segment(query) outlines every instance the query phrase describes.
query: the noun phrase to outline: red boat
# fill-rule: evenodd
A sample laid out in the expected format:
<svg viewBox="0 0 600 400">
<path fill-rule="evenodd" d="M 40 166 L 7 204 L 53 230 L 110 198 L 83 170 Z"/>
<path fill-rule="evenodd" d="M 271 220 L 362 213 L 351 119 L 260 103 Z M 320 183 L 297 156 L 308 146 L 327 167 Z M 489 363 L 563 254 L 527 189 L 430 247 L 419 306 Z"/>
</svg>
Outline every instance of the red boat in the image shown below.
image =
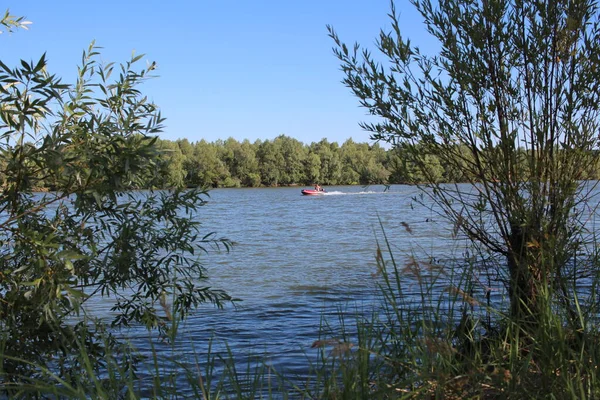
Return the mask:
<svg viewBox="0 0 600 400">
<path fill-rule="evenodd" d="M 305 189 L 301 191 L 302 193 L 302 195 L 320 195 L 325 193 L 325 190 L 324 190 Z"/>
</svg>

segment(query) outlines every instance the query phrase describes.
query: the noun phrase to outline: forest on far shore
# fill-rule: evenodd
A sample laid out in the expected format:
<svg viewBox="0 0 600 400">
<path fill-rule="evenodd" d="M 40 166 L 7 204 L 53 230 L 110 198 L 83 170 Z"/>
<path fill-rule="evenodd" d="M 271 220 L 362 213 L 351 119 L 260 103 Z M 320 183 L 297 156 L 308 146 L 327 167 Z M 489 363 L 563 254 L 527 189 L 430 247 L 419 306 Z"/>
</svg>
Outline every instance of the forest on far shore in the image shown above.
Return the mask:
<svg viewBox="0 0 600 400">
<path fill-rule="evenodd" d="M 211 187 L 268 187 L 298 185 L 311 186 L 315 184 L 328 185 L 411 184 L 423 182 L 478 182 L 478 177 L 467 176 L 465 172 L 473 169 L 444 166 L 434 154 L 415 158 L 414 153 L 428 154 L 426 147 L 399 145 L 391 149 L 386 149 L 378 144 L 356 143 L 351 138 L 340 144 L 323 139 L 308 145 L 285 135 L 281 135 L 271 140 L 251 142 L 247 139 L 240 142 L 233 138 L 211 142 L 203 140 L 194 143 L 185 138 L 174 141 L 157 138 L 154 145 L 158 155 L 155 159 L 155 174 L 148 176 L 146 181 L 137 183 L 138 188 Z M 37 190 L 53 190 L 53 184 L 40 176 L 36 181 Z M 455 152 L 461 159 L 458 165 L 472 162 L 467 149 Z M 6 166 L 7 160 L 0 158 L 0 167 Z M 0 177 L 4 186 L 6 178 L 0 169 Z M 123 156 L 115 149 L 115 161 Z M 599 173 L 583 179 L 599 179 Z M 426 162 L 425 168 L 421 168 L 415 163 Z M 523 149 L 522 156 L 526 157 L 527 152 Z M 594 171 L 600 171 L 600 166 Z"/>
<path fill-rule="evenodd" d="M 434 154 L 425 156 L 427 177 L 417 165 L 418 160 L 414 157 L 415 149 L 400 145 L 388 150 L 378 144 L 358 143 L 349 138 L 342 145 L 325 139 L 307 144 L 283 134 L 272 140 L 250 142 L 246 140 L 240 142 L 233 138 L 211 142 L 201 140 L 192 144 L 186 139 L 172 141 L 159 139 L 155 145 L 161 150 L 159 177 L 163 180 L 154 185 L 160 187 L 190 186 L 225 187 L 246 187 L 304 185 L 402 184 L 412 184 L 431 180 L 439 182 L 468 182 L 479 181 L 477 177 L 465 176 L 465 170 L 443 165 Z M 461 155 L 461 164 L 472 162 L 468 150 L 455 152 Z M 584 179 L 598 179 L 599 173 Z M 527 152 L 523 150 L 521 155 L 526 156 Z M 600 165 L 594 170 L 600 172 Z M 422 152 L 428 151 L 423 147 Z"/>
</svg>

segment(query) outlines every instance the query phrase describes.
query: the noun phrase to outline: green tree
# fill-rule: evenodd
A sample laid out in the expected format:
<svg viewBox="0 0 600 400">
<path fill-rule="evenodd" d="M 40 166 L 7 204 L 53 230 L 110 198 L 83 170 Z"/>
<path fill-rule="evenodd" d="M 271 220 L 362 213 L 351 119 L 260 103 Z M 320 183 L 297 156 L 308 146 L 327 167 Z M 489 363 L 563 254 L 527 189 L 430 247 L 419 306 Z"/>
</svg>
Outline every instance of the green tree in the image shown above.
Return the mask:
<svg viewBox="0 0 600 400">
<path fill-rule="evenodd" d="M 258 163 L 254 146 L 247 139 L 240 143 L 233 138 L 229 138 L 223 142 L 218 141 L 220 153 L 220 158 L 226 165 L 231 175 L 229 187 L 233 186 L 237 187 L 242 186 L 251 187 L 260 186 L 260 177 Z"/>
<path fill-rule="evenodd" d="M 194 146 L 190 143 L 188 139 L 184 138 L 185 139 L 178 139 L 176 142 L 182 154 L 185 158 L 192 158 L 193 156 L 194 150 Z"/>
<path fill-rule="evenodd" d="M 183 138 L 185 139 L 178 139 L 176 142 L 179 148 L 183 158 L 183 166 L 182 164 L 185 185 L 186 187 L 194 186 L 193 180 L 193 176 L 191 171 L 193 168 L 194 150 L 194 146 L 188 141 L 190 140 Z"/>
<path fill-rule="evenodd" d="M 241 144 L 234 154 L 236 162 L 236 174 L 239 178 L 244 186 L 251 187 L 257 187 L 261 184 L 258 160 L 256 156 L 256 145 L 251 143 L 246 139 Z"/>
<path fill-rule="evenodd" d="M 429 57 L 402 36 L 395 8 L 392 3 L 391 32 L 381 32 L 376 45 L 384 61 L 356 45 L 350 48 L 330 29 L 345 76 L 345 82 L 371 114 L 380 117 L 379 122 L 362 124 L 375 139 L 405 146 L 423 175 L 434 188 L 425 192 L 461 231 L 492 254 L 501 256 L 506 262 L 500 271 L 510 297 L 510 315 L 526 332 L 539 326 L 548 304 L 546 293 L 561 305 L 575 331 L 586 329 L 572 311 L 576 306 L 568 288 L 576 286 L 582 274 L 568 274 L 569 263 L 580 251 L 585 251 L 580 203 L 590 198 L 590 185 L 576 184 L 595 168 L 592 155 L 599 138 L 600 76 L 598 72 L 600 49 L 600 28 L 597 2 L 588 0 L 524 1 L 493 0 L 454 2 L 410 1 L 423 17 L 428 31 L 440 44 L 439 55 Z M 426 166 L 430 155 L 436 156 L 442 165 L 465 170 L 472 187 L 434 184 L 435 178 Z"/>
<path fill-rule="evenodd" d="M 304 183 L 310 184 L 317 183 L 321 183 L 321 173 L 322 167 L 320 158 L 317 154 L 313 152 L 309 152 L 309 153 L 305 161 L 305 171 L 304 176 L 306 177 L 306 181 Z"/>
<path fill-rule="evenodd" d="M 230 173 L 226 165 L 219 157 L 219 149 L 218 144 L 208 142 L 203 139 L 193 145 L 194 150 L 191 158 L 188 158 L 185 165 L 188 172 L 188 179 L 191 184 L 195 186 L 210 187 L 217 187 L 224 186 L 230 177 Z"/>
<path fill-rule="evenodd" d="M 360 179 L 360 174 L 355 168 L 355 160 L 357 156 L 357 144 L 351 139 L 347 139 L 340 148 L 341 171 L 340 178 L 340 183 L 348 185 L 358 184 Z"/>
<path fill-rule="evenodd" d="M 387 183 L 389 175 L 389 172 L 384 165 L 387 159 L 385 150 L 377 143 L 370 145 L 365 143 L 360 145 L 362 151 L 363 157 L 358 161 L 363 163 L 360 167 L 361 180 L 360 180 L 361 184 L 380 184 Z"/>
<path fill-rule="evenodd" d="M 60 376 L 81 379 L 83 372 L 80 346 L 87 346 L 85 354 L 97 368 L 102 364 L 102 346 L 83 318 L 83 305 L 90 298 L 104 296 L 112 298 L 113 327 L 140 324 L 166 334 L 169 328 L 169 318 L 183 318 L 197 305 L 206 301 L 218 304 L 230 298 L 224 292 L 206 288 L 205 272 L 198 255 L 202 248 L 213 246 L 229 248 L 229 241 L 201 232 L 199 222 L 193 218 L 198 207 L 204 204 L 204 192 L 197 190 L 138 193 L 130 191 L 154 179 L 160 161 L 155 135 L 161 131 L 163 119 L 155 105 L 142 95 L 138 87 L 155 71 L 154 62 L 143 69 L 135 68 L 142 56 L 134 55 L 130 61 L 119 66 L 100 63 L 97 48 L 92 45 L 84 54 L 75 85 L 65 85 L 54 75 L 49 74 L 45 55 L 35 62 L 23 61 L 14 69 L 0 61 L 0 144 L 4 181 L 0 205 L 0 334 L 3 380 L 42 376 L 39 367 L 47 367 Z M 42 182 L 50 182 L 55 191 L 48 193 L 33 193 Z M 19 362 L 10 356 L 34 363 Z"/>
<path fill-rule="evenodd" d="M 224 186 L 229 187 L 241 187 L 241 181 L 237 173 L 236 168 L 237 161 L 235 156 L 236 150 L 238 150 L 240 146 L 239 142 L 231 137 L 224 141 L 218 140 L 217 145 L 219 153 L 219 158 L 225 165 L 228 171 L 230 176 Z"/>
<path fill-rule="evenodd" d="M 285 169 L 285 161 L 283 157 L 283 154 L 278 146 L 279 142 L 266 140 L 258 145 L 257 156 L 259 160 L 259 164 L 261 173 L 261 180 L 264 185 L 271 186 L 278 186 L 281 182 L 282 174 Z"/>
<path fill-rule="evenodd" d="M 397 145 L 387 153 L 387 165 L 390 172 L 389 183 L 413 184 L 417 184 L 421 183 L 425 180 L 412 156 L 414 153 L 414 148 L 409 148 L 401 143 Z"/>
<path fill-rule="evenodd" d="M 185 158 L 181 151 L 181 150 L 177 143 L 167 140 L 162 140 L 158 139 L 156 143 L 157 150 L 159 154 L 159 158 L 157 161 L 157 176 L 153 182 L 149 182 L 144 187 L 150 186 L 160 188 L 176 188 L 185 187 L 186 172 L 184 168 L 184 162 Z"/>
<path fill-rule="evenodd" d="M 281 152 L 281 156 L 283 159 L 283 168 L 281 171 L 280 183 L 285 184 L 294 184 L 305 181 L 304 168 L 304 164 L 306 159 L 307 149 L 301 142 L 297 140 L 284 135 L 279 135 L 274 141 L 276 148 Z"/>
<path fill-rule="evenodd" d="M 320 160 L 320 182 L 327 185 L 335 185 L 340 183 L 342 171 L 342 167 L 339 152 L 340 154 L 338 143 L 329 143 L 326 138 L 321 140 L 320 142 L 311 144 L 310 151 L 318 156 Z"/>
</svg>

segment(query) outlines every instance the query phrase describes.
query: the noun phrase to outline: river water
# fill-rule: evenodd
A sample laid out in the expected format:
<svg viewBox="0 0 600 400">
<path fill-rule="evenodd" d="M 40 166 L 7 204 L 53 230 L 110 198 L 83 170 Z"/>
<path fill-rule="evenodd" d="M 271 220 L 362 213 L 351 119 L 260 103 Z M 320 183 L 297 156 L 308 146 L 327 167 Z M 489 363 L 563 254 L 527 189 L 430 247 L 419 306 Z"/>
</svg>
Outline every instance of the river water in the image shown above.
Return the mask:
<svg viewBox="0 0 600 400">
<path fill-rule="evenodd" d="M 214 230 L 238 243 L 230 254 L 212 255 L 208 271 L 211 283 L 242 300 L 237 307 L 210 312 L 208 318 L 205 310 L 188 321 L 187 328 L 192 337 L 203 338 L 209 332 L 215 333 L 237 351 L 243 348 L 269 352 L 271 365 L 299 374 L 306 370 L 306 357 L 312 343 L 319 338 L 319 328 L 324 315 L 334 324 L 340 308 L 352 310 L 370 308 L 376 289 L 376 256 L 377 239 L 382 241 L 382 227 L 399 255 L 407 255 L 418 245 L 423 250 L 441 251 L 451 233 L 444 230 L 430 210 L 413 202 L 411 198 L 418 194 L 416 187 L 394 186 L 386 191 L 384 186 L 372 186 L 365 188 L 359 187 L 327 187 L 328 193 L 321 196 L 301 196 L 299 188 L 245 189 L 225 189 L 211 191 L 211 201 L 202 211 L 201 219 L 210 230 Z M 400 222 L 407 222 L 414 234 L 408 234 Z"/>
<path fill-rule="evenodd" d="M 386 237 L 397 262 L 401 264 L 413 257 L 419 260 L 435 259 L 459 259 L 464 256 L 467 243 L 452 236 L 453 228 L 425 201 L 414 201 L 422 193 L 413 186 L 394 185 L 386 186 L 349 186 L 327 187 L 327 194 L 316 196 L 301 196 L 301 188 L 252 188 L 211 190 L 207 205 L 200 208 L 196 217 L 203 225 L 203 234 L 214 232 L 235 242 L 231 252 L 210 252 L 201 256 L 209 277 L 208 286 L 225 290 L 240 301 L 220 309 L 208 304 L 202 306 L 179 326 L 178 338 L 174 346 L 161 343 L 143 329 L 132 329 L 123 333 L 143 354 L 174 355 L 183 361 L 188 357 L 191 366 L 204 362 L 212 339 L 211 354 L 224 353 L 229 346 L 242 371 L 252 355 L 261 355 L 275 370 L 302 380 L 308 372 L 310 363 L 316 361 L 318 350 L 310 346 L 320 338 L 320 329 L 325 322 L 334 328 L 340 325 L 340 315 L 350 327 L 356 314 L 369 315 L 378 302 L 377 287 L 380 278 L 377 274 L 376 252 L 378 243 L 383 244 Z M 85 305 L 93 315 L 110 317 L 110 303 L 100 299 L 92 299 Z M 415 298 L 419 287 L 413 287 Z"/>
<path fill-rule="evenodd" d="M 452 238 L 452 230 L 432 209 L 413 200 L 419 193 L 418 188 L 401 185 L 389 186 L 351 186 L 327 187 L 327 194 L 316 196 L 302 196 L 299 188 L 264 188 L 218 189 L 210 191 L 209 204 L 200 208 L 197 217 L 203 224 L 203 233 L 214 232 L 236 243 L 229 253 L 212 251 L 202 256 L 211 287 L 225 290 L 240 301 L 235 305 L 226 305 L 222 310 L 206 304 L 181 324 L 175 350 L 200 359 L 207 353 L 209 340 L 213 339 L 213 352 L 223 351 L 225 343 L 240 360 L 252 354 L 267 354 L 268 363 L 278 370 L 301 376 L 307 372 L 308 360 L 315 357 L 317 351 L 310 346 L 319 337 L 319 330 L 324 318 L 335 325 L 340 313 L 369 312 L 374 304 L 377 287 L 376 247 L 384 240 L 384 232 L 398 260 L 411 256 L 422 257 L 429 255 L 444 256 L 456 251 L 459 245 Z M 151 352 L 147 331 L 134 329 L 126 333 L 131 341 L 143 352 Z M 86 306 L 93 314 L 109 316 L 109 302 L 91 300 Z M 161 351 L 161 345 L 154 342 L 155 350 Z"/>
</svg>

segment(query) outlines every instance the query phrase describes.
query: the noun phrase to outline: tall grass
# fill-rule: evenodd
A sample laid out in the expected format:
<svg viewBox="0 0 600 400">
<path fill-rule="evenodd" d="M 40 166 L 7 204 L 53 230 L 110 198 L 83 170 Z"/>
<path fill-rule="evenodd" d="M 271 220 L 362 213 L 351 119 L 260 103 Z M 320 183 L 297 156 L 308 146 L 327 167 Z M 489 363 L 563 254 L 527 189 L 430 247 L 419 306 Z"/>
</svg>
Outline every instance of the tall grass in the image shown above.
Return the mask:
<svg viewBox="0 0 600 400">
<path fill-rule="evenodd" d="M 592 399 L 600 397 L 600 387 L 598 378 L 599 344 L 597 282 L 597 260 L 592 257 L 572 267 L 590 270 L 587 288 L 569 287 L 570 302 L 564 302 L 559 293 L 552 293 L 550 288 L 556 286 L 542 280 L 538 292 L 544 307 L 534 331 L 509 318 L 506 305 L 500 293 L 491 296 L 492 290 L 502 290 L 501 283 L 492 288 L 490 283 L 502 270 L 501 260 L 490 260 L 480 253 L 463 260 L 445 261 L 419 260 L 413 257 L 397 259 L 385 235 L 376 255 L 378 270 L 381 275 L 381 309 L 367 320 L 357 321 L 359 341 L 352 356 L 338 359 L 331 369 L 339 371 L 338 376 L 330 378 L 324 392 L 330 398 L 505 398 Z M 568 310 L 564 304 L 573 304 Z M 573 316 L 579 321 L 572 324 Z M 369 354 L 368 359 L 360 354 Z"/>
</svg>

